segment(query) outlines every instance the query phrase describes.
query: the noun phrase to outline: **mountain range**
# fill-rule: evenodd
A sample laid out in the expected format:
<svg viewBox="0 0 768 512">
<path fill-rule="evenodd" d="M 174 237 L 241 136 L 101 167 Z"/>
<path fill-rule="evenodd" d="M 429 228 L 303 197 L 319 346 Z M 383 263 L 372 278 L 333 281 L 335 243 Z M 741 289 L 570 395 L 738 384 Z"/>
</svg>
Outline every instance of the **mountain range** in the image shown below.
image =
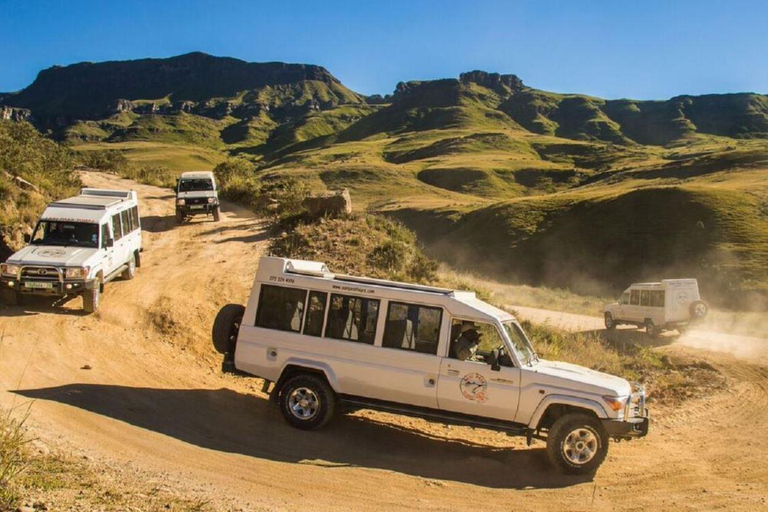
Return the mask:
<svg viewBox="0 0 768 512">
<path fill-rule="evenodd" d="M 193 53 L 171 58 L 79 64 L 42 70 L 32 84 L 18 92 L 0 94 L 3 117 L 29 120 L 42 131 L 78 150 L 117 149 L 138 165 L 161 166 L 174 171 L 211 168 L 228 157 L 249 160 L 258 179 L 297 178 L 317 189 L 349 187 L 357 207 L 394 216 L 414 229 L 432 254 L 452 263 L 517 280 L 596 293 L 617 290 L 632 281 L 682 275 L 702 278 L 704 290 L 743 303 L 768 292 L 768 96 L 757 93 L 682 95 L 663 101 L 607 100 L 586 95 L 553 93 L 532 88 L 515 75 L 472 71 L 450 79 L 400 82 L 390 96 L 367 96 L 353 92 L 323 67 L 301 64 L 257 63 Z"/>
</svg>

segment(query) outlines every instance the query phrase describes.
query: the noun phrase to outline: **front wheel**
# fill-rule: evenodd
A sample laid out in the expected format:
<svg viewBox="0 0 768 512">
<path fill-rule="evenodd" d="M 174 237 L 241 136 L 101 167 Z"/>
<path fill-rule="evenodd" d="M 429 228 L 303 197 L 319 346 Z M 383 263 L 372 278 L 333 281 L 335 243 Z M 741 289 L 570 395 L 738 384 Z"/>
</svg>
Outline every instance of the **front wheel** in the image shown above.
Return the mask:
<svg viewBox="0 0 768 512">
<path fill-rule="evenodd" d="M 128 264 L 126 268 L 123 272 L 121 276 L 124 280 L 130 280 L 134 278 L 136 273 L 137 264 L 136 259 L 136 253 L 132 253 L 130 258 Z"/>
<path fill-rule="evenodd" d="M 237 304 L 227 304 L 221 308 L 214 321 L 212 329 L 212 339 L 214 347 L 220 354 L 233 354 L 235 347 L 240 326 L 241 325 L 245 310 L 244 306 Z"/>
<path fill-rule="evenodd" d="M 587 474 L 594 473 L 606 458 L 608 450 L 608 437 L 607 433 L 597 418 L 583 414 L 567 414 L 557 419 L 549 432 L 547 439 L 547 453 L 550 460 L 557 469 L 566 474 Z"/>
<path fill-rule="evenodd" d="M 177 225 L 178 224 L 182 224 L 184 220 L 184 216 L 183 212 L 177 210 L 175 216 Z"/>
<path fill-rule="evenodd" d="M 2 302 L 9 306 L 15 306 L 19 305 L 20 297 L 18 293 L 14 290 L 8 289 L 4 289 L 0 294 L 0 298 Z"/>
<path fill-rule="evenodd" d="M 213 218 L 215 222 L 218 222 L 220 219 L 220 208 L 219 206 L 215 206 L 213 210 Z"/>
<path fill-rule="evenodd" d="M 321 428 L 330 421 L 334 413 L 336 397 L 329 385 L 320 377 L 310 374 L 302 374 L 290 378 L 280 387 L 278 399 L 281 411 L 286 421 L 292 426 L 304 430 L 313 430 Z"/>
<path fill-rule="evenodd" d="M 100 303 L 100 294 L 101 296 L 100 284 L 97 282 L 94 284 L 92 289 L 86 289 L 83 295 L 83 309 L 86 313 L 90 314 L 95 312 L 98 310 Z"/>
<path fill-rule="evenodd" d="M 656 327 L 653 321 L 653 320 L 648 319 L 645 323 L 645 327 L 647 335 L 653 338 L 657 337 L 660 333 L 660 329 Z"/>
<path fill-rule="evenodd" d="M 605 326 L 607 330 L 613 330 L 616 328 L 616 324 L 611 314 L 612 313 L 605 313 L 604 318 Z"/>
</svg>

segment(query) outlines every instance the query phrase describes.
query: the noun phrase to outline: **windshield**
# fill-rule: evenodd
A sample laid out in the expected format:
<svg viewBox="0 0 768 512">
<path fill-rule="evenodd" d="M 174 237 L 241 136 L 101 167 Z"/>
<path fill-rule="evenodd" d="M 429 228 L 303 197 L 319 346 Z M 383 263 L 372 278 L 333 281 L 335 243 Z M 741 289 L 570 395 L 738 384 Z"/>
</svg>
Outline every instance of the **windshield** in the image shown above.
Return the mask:
<svg viewBox="0 0 768 512">
<path fill-rule="evenodd" d="M 35 229 L 30 243 L 35 245 L 76 246 L 98 248 L 99 228 L 98 224 L 81 222 L 40 221 Z"/>
<path fill-rule="evenodd" d="M 213 190 L 213 185 L 211 179 L 184 179 L 179 182 L 179 192 L 202 191 L 209 191 Z"/>
<path fill-rule="evenodd" d="M 504 328 L 511 342 L 512 347 L 521 363 L 524 364 L 528 364 L 539 359 L 536 354 L 527 337 L 520 326 L 516 323 L 510 321 L 503 324 Z"/>
</svg>

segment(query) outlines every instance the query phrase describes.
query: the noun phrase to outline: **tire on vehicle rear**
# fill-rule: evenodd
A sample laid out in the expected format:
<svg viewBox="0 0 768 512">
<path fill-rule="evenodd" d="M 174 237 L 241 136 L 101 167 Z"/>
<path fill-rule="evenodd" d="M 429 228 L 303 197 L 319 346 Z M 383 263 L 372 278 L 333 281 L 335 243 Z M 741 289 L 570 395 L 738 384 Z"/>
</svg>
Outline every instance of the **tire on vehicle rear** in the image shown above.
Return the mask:
<svg viewBox="0 0 768 512">
<path fill-rule="evenodd" d="M 128 265 L 121 275 L 122 279 L 126 280 L 130 280 L 134 278 L 136 273 L 137 263 L 136 254 L 132 253 L 128 263 Z"/>
<path fill-rule="evenodd" d="M 604 461 L 608 452 L 608 435 L 603 426 L 596 417 L 579 413 L 572 413 L 564 415 L 557 419 L 548 433 L 547 442 L 547 454 L 550 461 L 560 472 L 567 474 L 581 475 L 594 473 Z"/>
<path fill-rule="evenodd" d="M 19 305 L 20 301 L 20 295 L 14 290 L 4 289 L 0 291 L 0 301 L 5 304 L 9 306 L 15 306 Z"/>
<path fill-rule="evenodd" d="M 86 289 L 82 296 L 83 298 L 83 309 L 86 313 L 90 314 L 94 313 L 98 310 L 100 303 L 101 291 L 101 287 L 98 282 L 94 284 L 92 289 Z"/>
<path fill-rule="evenodd" d="M 708 313 L 708 305 L 704 301 L 698 300 L 691 303 L 689 309 L 690 315 L 692 320 L 700 320 L 704 318 Z"/>
<path fill-rule="evenodd" d="M 220 219 L 220 206 L 216 206 L 213 210 L 213 218 L 215 222 L 218 222 Z"/>
<path fill-rule="evenodd" d="M 285 419 L 292 427 L 304 430 L 313 430 L 321 428 L 327 424 L 333 416 L 336 404 L 336 396 L 332 389 L 322 377 L 311 374 L 299 374 L 286 380 L 279 390 L 278 404 Z"/>
<path fill-rule="evenodd" d="M 607 330 L 613 330 L 616 328 L 616 324 L 611 314 L 612 313 L 605 313 L 604 316 L 604 320 L 605 326 Z"/>
<path fill-rule="evenodd" d="M 214 347 L 220 354 L 233 354 L 235 347 L 239 330 L 245 311 L 245 306 L 238 304 L 225 304 L 220 310 L 215 318 L 212 329 L 212 339 Z"/>
</svg>

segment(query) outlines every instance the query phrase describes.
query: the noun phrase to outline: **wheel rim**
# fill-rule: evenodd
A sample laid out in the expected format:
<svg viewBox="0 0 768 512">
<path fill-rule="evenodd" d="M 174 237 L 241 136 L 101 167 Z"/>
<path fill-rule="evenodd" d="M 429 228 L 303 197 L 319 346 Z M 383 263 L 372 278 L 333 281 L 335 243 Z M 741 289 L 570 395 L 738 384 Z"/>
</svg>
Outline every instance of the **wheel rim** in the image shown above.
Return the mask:
<svg viewBox="0 0 768 512">
<path fill-rule="evenodd" d="M 706 306 L 703 304 L 697 304 L 694 308 L 694 312 L 695 316 L 699 317 L 703 317 L 706 313 Z"/>
<path fill-rule="evenodd" d="M 577 465 L 584 465 L 591 461 L 597 453 L 599 444 L 597 437 L 592 431 L 586 428 L 577 428 L 569 433 L 563 444 L 563 453 L 566 459 L 570 462 Z"/>
<path fill-rule="evenodd" d="M 320 402 L 318 397 L 314 391 L 306 387 L 301 387 L 294 390 L 290 393 L 288 403 L 291 413 L 297 418 L 303 420 L 308 420 L 314 417 L 318 411 Z"/>
<path fill-rule="evenodd" d="M 611 315 L 606 315 L 605 318 L 605 324 L 607 328 L 609 328 L 613 325 L 613 321 Z"/>
<path fill-rule="evenodd" d="M 234 321 L 231 329 L 229 338 L 230 346 L 233 346 L 237 339 L 242 318 L 240 317 Z"/>
</svg>

